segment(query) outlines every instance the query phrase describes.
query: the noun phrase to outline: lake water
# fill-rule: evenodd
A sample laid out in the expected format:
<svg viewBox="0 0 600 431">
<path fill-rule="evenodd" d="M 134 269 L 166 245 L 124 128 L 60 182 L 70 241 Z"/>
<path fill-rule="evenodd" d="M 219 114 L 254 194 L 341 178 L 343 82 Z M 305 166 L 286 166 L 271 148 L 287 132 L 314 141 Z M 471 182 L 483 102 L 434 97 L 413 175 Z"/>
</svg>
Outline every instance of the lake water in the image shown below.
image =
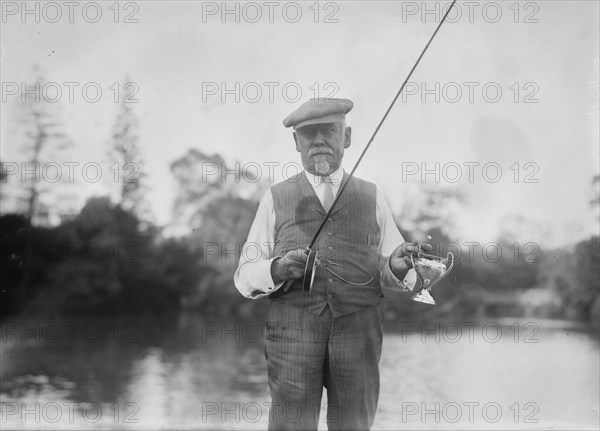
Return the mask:
<svg viewBox="0 0 600 431">
<path fill-rule="evenodd" d="M 12 320 L 1 324 L 1 429 L 266 429 L 269 400 L 262 338 L 263 324 L 201 320 L 197 314 L 187 313 L 171 319 L 74 320 Z M 598 335 L 560 322 L 512 321 L 449 324 L 409 325 L 386 329 L 381 364 L 381 395 L 374 429 L 599 429 L 600 358 Z M 326 429 L 324 409 L 320 421 L 320 429 Z"/>
</svg>

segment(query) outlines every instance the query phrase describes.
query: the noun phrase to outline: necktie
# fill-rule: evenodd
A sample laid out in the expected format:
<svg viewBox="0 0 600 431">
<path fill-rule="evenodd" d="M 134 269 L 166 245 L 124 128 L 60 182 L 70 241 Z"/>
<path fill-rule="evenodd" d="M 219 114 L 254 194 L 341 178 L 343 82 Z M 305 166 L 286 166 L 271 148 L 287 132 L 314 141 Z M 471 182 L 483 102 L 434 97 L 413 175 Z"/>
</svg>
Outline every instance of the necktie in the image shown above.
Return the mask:
<svg viewBox="0 0 600 431">
<path fill-rule="evenodd" d="M 330 176 L 323 176 L 322 179 L 324 183 L 325 187 L 324 192 L 323 206 L 326 211 L 328 211 L 331 207 L 334 199 L 332 183 L 332 180 Z"/>
</svg>

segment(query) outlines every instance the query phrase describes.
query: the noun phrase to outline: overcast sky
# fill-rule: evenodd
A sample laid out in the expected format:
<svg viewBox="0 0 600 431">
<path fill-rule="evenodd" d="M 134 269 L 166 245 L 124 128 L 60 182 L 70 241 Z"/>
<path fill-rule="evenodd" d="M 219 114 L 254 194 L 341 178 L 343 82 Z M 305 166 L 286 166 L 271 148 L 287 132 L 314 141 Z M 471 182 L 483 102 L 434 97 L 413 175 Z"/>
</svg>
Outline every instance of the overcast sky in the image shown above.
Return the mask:
<svg viewBox="0 0 600 431">
<path fill-rule="evenodd" d="M 77 145 L 57 161 L 101 162 L 105 168 L 101 182 L 79 186 L 80 197 L 105 194 L 112 189 L 106 154 L 117 109 L 111 84 L 124 83 L 127 76 L 137 87 L 135 110 L 140 120 L 140 135 L 151 202 L 159 223 L 168 223 L 176 189 L 168 165 L 191 148 L 222 155 L 228 160 L 259 164 L 267 176 L 269 162 L 280 163 L 274 170 L 277 181 L 283 179 L 285 162 L 299 162 L 290 131 L 282 126 L 282 119 L 313 95 L 351 98 L 356 103 L 346 120 L 353 129 L 353 144 L 347 151 L 344 165 L 349 170 L 440 19 L 443 2 L 288 2 L 226 3 L 233 12 L 223 15 L 222 2 L 150 2 L 121 3 L 117 9 L 112 2 L 78 3 L 69 18 L 69 7 L 60 1 L 50 8 L 39 5 L 39 24 L 36 20 L 35 3 L 27 3 L 33 13 L 22 15 L 22 2 L 4 2 L 2 20 L 2 161 L 18 160 L 19 137 L 10 128 L 16 117 L 11 87 L 33 79 L 33 64 L 40 64 L 49 82 L 56 82 L 64 92 L 58 103 L 66 130 Z M 421 168 L 439 171 L 439 187 L 460 187 L 468 198 L 460 219 L 464 241 L 488 241 L 496 238 L 501 218 L 518 214 L 530 220 L 522 241 L 539 241 L 548 247 L 571 243 L 599 230 L 589 202 L 594 195 L 591 179 L 598 171 L 598 66 L 599 14 L 597 1 L 490 2 L 460 2 L 432 44 L 359 169 L 358 176 L 375 182 L 383 189 L 393 208 L 400 208 L 411 183 L 421 181 Z M 93 104 L 93 87 L 84 99 L 81 89 L 88 82 L 102 89 L 102 96 Z M 78 82 L 71 104 L 65 82 Z M 432 172 L 424 180 L 433 186 L 436 180 Z"/>
</svg>

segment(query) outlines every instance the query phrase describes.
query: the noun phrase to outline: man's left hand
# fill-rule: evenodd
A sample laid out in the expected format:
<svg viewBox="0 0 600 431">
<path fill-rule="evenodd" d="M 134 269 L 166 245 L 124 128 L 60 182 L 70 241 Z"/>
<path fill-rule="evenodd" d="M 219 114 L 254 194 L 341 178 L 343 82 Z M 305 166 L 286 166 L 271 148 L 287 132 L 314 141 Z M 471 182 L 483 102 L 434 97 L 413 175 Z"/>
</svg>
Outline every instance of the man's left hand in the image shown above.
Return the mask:
<svg viewBox="0 0 600 431">
<path fill-rule="evenodd" d="M 412 268 L 412 264 L 410 256 L 413 255 L 413 258 L 416 258 L 418 253 L 422 251 L 427 252 L 433 251 L 433 247 L 430 243 L 414 241 L 412 242 L 405 242 L 397 247 L 391 255 L 390 258 L 390 266 L 392 271 L 397 278 L 401 280 L 403 279 L 410 268 Z"/>
</svg>

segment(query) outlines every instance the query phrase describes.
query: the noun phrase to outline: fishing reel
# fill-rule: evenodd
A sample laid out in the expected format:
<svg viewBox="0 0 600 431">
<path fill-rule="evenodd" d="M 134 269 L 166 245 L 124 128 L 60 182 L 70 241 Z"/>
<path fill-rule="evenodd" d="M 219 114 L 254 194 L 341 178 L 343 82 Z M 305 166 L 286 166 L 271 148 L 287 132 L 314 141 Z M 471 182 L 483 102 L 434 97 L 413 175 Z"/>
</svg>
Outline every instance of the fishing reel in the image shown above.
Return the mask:
<svg viewBox="0 0 600 431">
<path fill-rule="evenodd" d="M 302 291 L 312 292 L 312 289 L 316 272 L 316 268 L 318 260 L 318 252 L 307 247 L 307 249 L 303 252 L 308 255 L 303 275 L 302 284 Z M 284 294 L 290 291 L 295 281 L 296 280 L 288 280 L 282 288 L 283 294 Z"/>
<path fill-rule="evenodd" d="M 307 248 L 306 251 L 308 254 L 307 261 L 305 267 L 302 287 L 304 291 L 311 292 L 313 286 L 316 270 L 318 259 L 318 251 Z"/>
</svg>

